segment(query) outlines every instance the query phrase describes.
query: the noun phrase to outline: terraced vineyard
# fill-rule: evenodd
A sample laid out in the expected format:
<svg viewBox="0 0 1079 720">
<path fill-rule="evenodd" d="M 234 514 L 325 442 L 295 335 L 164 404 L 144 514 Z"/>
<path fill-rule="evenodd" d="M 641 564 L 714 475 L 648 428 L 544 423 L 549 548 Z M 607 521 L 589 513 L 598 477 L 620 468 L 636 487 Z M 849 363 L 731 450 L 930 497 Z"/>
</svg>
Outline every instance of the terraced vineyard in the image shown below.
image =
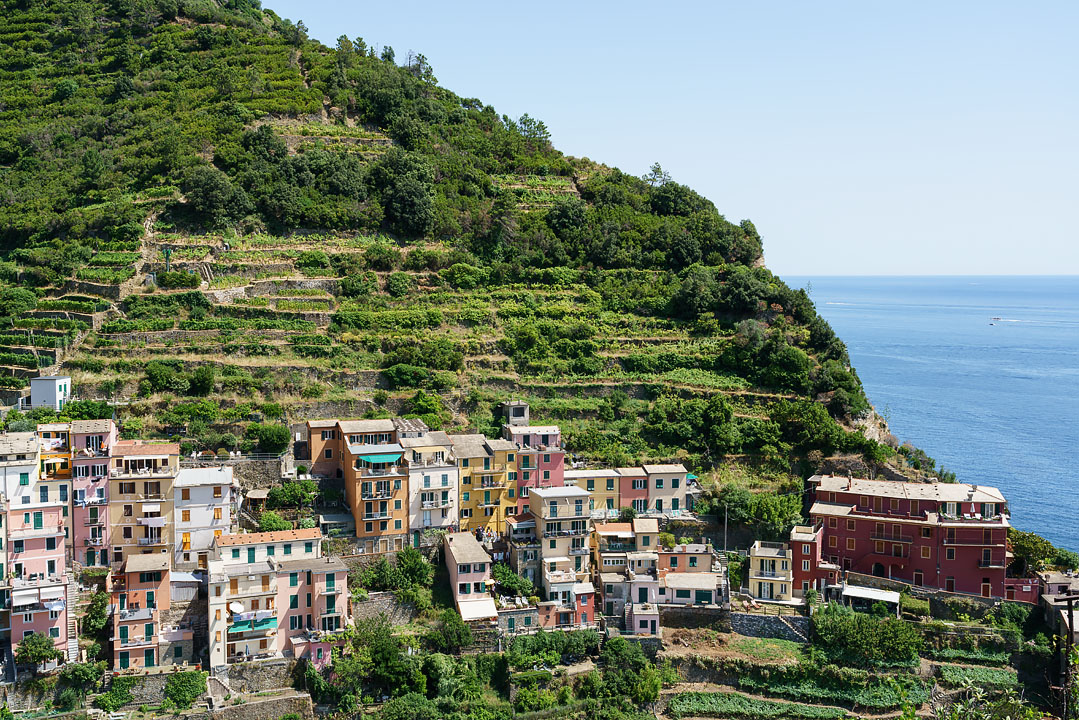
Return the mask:
<svg viewBox="0 0 1079 720">
<path fill-rule="evenodd" d="M 29 7 L 2 0 L 7 12 L 0 43 L 10 61 L 0 65 L 5 100 L 0 137 L 0 225 L 5 254 L 0 266 L 1 376 L 8 404 L 37 371 L 71 373 L 80 398 L 114 402 L 129 434 L 178 436 L 189 450 L 234 448 L 255 417 L 288 420 L 373 413 L 417 413 L 433 427 L 495 431 L 494 407 L 511 396 L 530 400 L 536 420 L 560 422 L 572 449 L 587 459 L 617 464 L 678 458 L 700 473 L 736 462 L 781 482 L 837 454 L 874 465 L 905 463 L 865 397 L 844 347 L 802 291 L 793 291 L 763 267 L 761 238 L 751 221 L 729 222 L 711 202 L 654 167 L 642 177 L 558 152 L 540 120 L 500 116 L 493 108 L 440 87 L 422 54 L 398 66 L 392 53 L 343 36 L 333 50 L 307 38 L 303 28 L 249 4 L 191 0 L 161 5 L 138 17 L 93 0 L 75 7 Z M 51 69 L 43 80 L 24 72 L 29 65 Z"/>
</svg>

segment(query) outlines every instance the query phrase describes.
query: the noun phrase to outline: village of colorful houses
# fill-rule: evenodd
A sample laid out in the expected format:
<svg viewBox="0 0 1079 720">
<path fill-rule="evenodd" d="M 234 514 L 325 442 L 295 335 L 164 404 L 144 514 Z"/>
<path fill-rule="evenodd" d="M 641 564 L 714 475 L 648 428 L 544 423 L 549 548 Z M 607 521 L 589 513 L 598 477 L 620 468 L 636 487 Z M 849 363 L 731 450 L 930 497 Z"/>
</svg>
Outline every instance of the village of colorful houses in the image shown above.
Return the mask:
<svg viewBox="0 0 1079 720">
<path fill-rule="evenodd" d="M 502 639 L 542 629 L 593 629 L 633 636 L 662 634 L 665 616 L 675 611 L 719 614 L 773 606 L 800 609 L 808 592 L 856 606 L 878 603 L 897 610 L 901 586 L 916 592 L 1011 600 L 1043 607 L 1052 626 L 1067 622 L 1060 597 L 1079 591 L 1079 578 L 1055 572 L 1009 577 L 1007 502 L 997 488 L 959 483 L 918 483 L 817 475 L 806 481 L 805 525 L 794 526 L 786 543 L 761 542 L 739 549 L 718 548 L 706 540 L 663 544 L 660 536 L 670 524 L 691 528 L 701 485 L 680 463 L 613 468 L 576 467 L 568 458 L 559 427 L 531 425 L 526 402 L 503 403 L 502 437 L 432 431 L 417 419 L 312 420 L 300 427 L 277 482 L 288 482 L 300 467 L 312 477 L 341 484 L 344 500 L 337 508 L 320 508 L 318 527 L 270 532 L 245 532 L 266 501 L 267 487 L 244 488 L 236 474 L 245 459 L 182 457 L 178 443 L 120 438 L 114 420 L 58 422 L 0 436 L 2 512 L 0 516 L 0 625 L 5 683 L 15 680 L 13 654 L 31 633 L 50 637 L 66 663 L 80 660 L 75 609 L 88 589 L 78 579 L 89 568 L 104 576 L 109 602 L 112 673 L 159 672 L 195 666 L 211 671 L 266 658 L 303 658 L 320 667 L 330 660 L 331 649 L 354 620 L 348 573 L 357 560 L 391 555 L 407 547 L 434 548 L 447 567 L 455 604 L 463 620 Z M 492 578 L 492 564 L 502 561 L 535 584 L 543 598 L 498 597 Z M 35 379 L 33 403 L 59 408 L 71 391 L 69 377 Z M 742 587 L 728 586 L 727 553 L 745 558 Z M 348 539 L 346 555 L 327 553 L 328 537 Z"/>
</svg>

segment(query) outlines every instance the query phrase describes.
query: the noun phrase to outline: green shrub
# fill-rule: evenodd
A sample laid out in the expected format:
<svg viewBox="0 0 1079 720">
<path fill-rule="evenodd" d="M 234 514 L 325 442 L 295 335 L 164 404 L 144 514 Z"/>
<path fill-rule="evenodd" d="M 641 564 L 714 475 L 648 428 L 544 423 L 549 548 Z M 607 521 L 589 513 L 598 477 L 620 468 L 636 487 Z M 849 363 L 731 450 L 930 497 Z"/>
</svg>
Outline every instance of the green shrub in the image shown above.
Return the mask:
<svg viewBox="0 0 1079 720">
<path fill-rule="evenodd" d="M 1018 685 L 1018 677 L 1015 671 L 1011 669 L 1003 669 L 979 667 L 975 668 L 951 665 L 941 665 L 939 671 L 941 683 L 946 687 L 955 688 L 971 686 L 985 688 L 1010 688 Z"/>
<path fill-rule="evenodd" d="M 775 702 L 751 698 L 741 694 L 724 692 L 688 692 L 671 695 L 668 705 L 668 713 L 675 718 L 690 716 L 755 719 L 756 718 L 789 718 L 801 720 L 828 720 L 847 717 L 848 713 L 840 708 Z"/>
<path fill-rule="evenodd" d="M 193 702 L 203 695 L 207 689 L 206 674 L 200 671 L 184 671 L 171 674 L 166 682 L 164 692 L 165 698 L 180 708 L 189 708 Z"/>
<path fill-rule="evenodd" d="M 138 682 L 138 678 L 120 676 L 113 678 L 109 690 L 96 698 L 94 702 L 98 707 L 107 712 L 116 712 L 125 705 L 132 702 L 134 698 L 130 691 Z"/>
<path fill-rule="evenodd" d="M 157 273 L 156 278 L 157 283 L 160 287 L 168 289 L 183 288 L 193 288 L 198 287 L 201 283 L 201 278 L 198 274 L 181 271 L 164 271 Z"/>
<path fill-rule="evenodd" d="M 917 628 L 896 618 L 880 618 L 853 612 L 831 603 L 813 616 L 813 651 L 821 653 L 833 662 L 866 667 L 910 664 L 916 661 L 923 644 L 922 637 Z"/>
</svg>

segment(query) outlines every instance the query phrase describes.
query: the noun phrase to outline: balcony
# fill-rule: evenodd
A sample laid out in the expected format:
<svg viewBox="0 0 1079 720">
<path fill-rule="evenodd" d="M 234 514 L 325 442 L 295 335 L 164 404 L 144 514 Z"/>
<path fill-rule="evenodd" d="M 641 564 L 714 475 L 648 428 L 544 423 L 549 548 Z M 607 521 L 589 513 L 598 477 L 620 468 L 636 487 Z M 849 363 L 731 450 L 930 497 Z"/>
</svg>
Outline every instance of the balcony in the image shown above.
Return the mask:
<svg viewBox="0 0 1079 720">
<path fill-rule="evenodd" d="M 544 576 L 549 584 L 577 583 L 577 573 L 573 571 L 561 570 L 550 571 L 545 569 Z"/>
<path fill-rule="evenodd" d="M 155 645 L 158 643 L 156 636 L 142 636 L 138 637 L 119 638 L 118 642 L 121 647 L 131 647 L 151 645 Z"/>
<path fill-rule="evenodd" d="M 96 518 L 88 518 L 84 521 L 83 525 L 88 527 L 104 525 L 105 521 L 104 517 L 100 516 Z"/>
<path fill-rule="evenodd" d="M 272 617 L 259 620 L 247 620 L 236 622 L 229 626 L 227 631 L 228 635 L 244 634 L 251 633 L 264 634 L 276 632 L 278 620 L 276 617 Z"/>
<path fill-rule="evenodd" d="M 559 508 L 549 509 L 549 513 L 543 520 L 586 519 L 591 517 L 591 511 L 583 507 L 576 508 L 571 512 L 569 508 L 565 508 L 565 512 L 563 515 L 563 510 Z"/>
<path fill-rule="evenodd" d="M 900 543 L 913 543 L 914 539 L 912 536 L 880 533 L 871 533 L 870 538 L 875 541 L 893 542 Z"/>
<path fill-rule="evenodd" d="M 23 577 L 15 577 L 11 579 L 11 586 L 14 588 L 20 588 L 50 585 L 62 584 L 66 583 L 66 577 L 59 575 L 48 576 L 44 573 L 31 573 Z"/>
<path fill-rule="evenodd" d="M 104 538 L 99 536 L 97 537 L 89 537 L 84 539 L 84 544 L 87 546 L 99 546 L 103 545 Z"/>
<path fill-rule="evenodd" d="M 375 488 L 365 491 L 361 490 L 361 499 L 367 500 L 382 499 L 387 499 L 392 497 L 394 493 L 394 489 L 386 487 L 388 488 Z"/>
<path fill-rule="evenodd" d="M 618 542 L 609 542 L 607 543 L 600 543 L 599 548 L 600 552 L 635 552 L 637 547 L 635 542 L 622 543 Z"/>
<path fill-rule="evenodd" d="M 589 549 L 585 547 L 571 547 L 569 550 L 569 556 L 584 556 L 589 554 Z"/>
<path fill-rule="evenodd" d="M 161 537 L 145 537 L 136 539 L 139 546 L 153 546 L 166 544 L 166 541 Z"/>
<path fill-rule="evenodd" d="M 786 572 L 767 570 L 750 570 L 751 577 L 767 578 L 771 578 L 775 579 L 782 578 L 786 579 L 790 577 L 790 573 Z"/>
<path fill-rule="evenodd" d="M 410 468 L 429 467 L 455 467 L 457 460 L 451 456 L 442 458 L 435 457 L 418 460 L 411 460 L 409 464 Z"/>
<path fill-rule="evenodd" d="M 159 516 L 153 516 L 149 517 L 139 517 L 136 521 L 139 526 L 150 527 L 164 527 L 166 518 Z"/>
<path fill-rule="evenodd" d="M 55 536 L 64 533 L 64 527 L 62 523 L 60 524 L 46 524 L 40 527 L 32 527 L 10 528 L 8 532 L 9 540 L 29 539 Z"/>
<path fill-rule="evenodd" d="M 423 509 L 428 509 L 447 508 L 452 506 L 452 500 L 448 498 L 444 500 L 424 501 L 421 504 Z"/>
<path fill-rule="evenodd" d="M 989 569 L 1002 569 L 1006 567 L 1005 563 L 1001 560 L 987 559 L 983 558 L 978 561 L 978 568 Z"/>
<path fill-rule="evenodd" d="M 158 502 L 163 501 L 166 499 L 164 494 L 160 493 L 141 493 L 137 495 L 138 502 Z"/>
<path fill-rule="evenodd" d="M 558 530 L 544 531 L 542 536 L 545 538 L 570 537 L 581 536 L 588 535 L 590 531 L 586 528 L 575 528 Z"/>
<path fill-rule="evenodd" d="M 388 511 L 382 511 L 380 512 L 367 512 L 363 514 L 363 519 L 367 520 L 388 519 L 391 517 L 391 513 Z"/>
<path fill-rule="evenodd" d="M 482 478 L 479 484 L 480 488 L 503 488 L 503 481 L 492 478 Z"/>
<path fill-rule="evenodd" d="M 113 479 L 141 479 L 164 478 L 171 478 L 175 476 L 178 470 L 168 465 L 155 467 L 113 468 L 110 472 L 109 477 Z"/>
<path fill-rule="evenodd" d="M 407 470 L 403 467 L 394 466 L 387 468 L 355 467 L 362 477 L 375 477 L 398 476 L 404 476 Z"/>
<path fill-rule="evenodd" d="M 77 498 L 73 501 L 76 507 L 83 507 L 103 505 L 107 504 L 107 498 L 100 496 L 89 496 L 91 497 Z"/>
<path fill-rule="evenodd" d="M 117 615 L 118 621 L 129 621 L 133 622 L 142 621 L 149 621 L 153 619 L 155 614 L 155 608 L 145 607 L 147 608 L 126 608 L 118 611 Z"/>
<path fill-rule="evenodd" d="M 473 475 L 496 474 L 505 472 L 507 467 L 506 463 L 492 463 L 484 467 L 471 468 Z"/>
</svg>

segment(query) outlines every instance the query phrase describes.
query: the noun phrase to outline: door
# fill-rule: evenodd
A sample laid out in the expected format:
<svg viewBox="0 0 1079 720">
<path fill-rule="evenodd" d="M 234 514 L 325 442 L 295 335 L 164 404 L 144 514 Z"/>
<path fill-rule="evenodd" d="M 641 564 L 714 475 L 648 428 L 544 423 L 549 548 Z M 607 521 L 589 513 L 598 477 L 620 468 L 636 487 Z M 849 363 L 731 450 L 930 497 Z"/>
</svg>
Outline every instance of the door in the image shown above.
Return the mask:
<svg viewBox="0 0 1079 720">
<path fill-rule="evenodd" d="M 119 629 L 119 634 L 121 645 L 125 644 L 128 640 L 129 636 L 129 626 L 121 626 Z"/>
<path fill-rule="evenodd" d="M 653 620 L 650 621 L 650 626 L 651 634 L 654 635 L 657 633 L 657 621 L 653 619 Z"/>
<path fill-rule="evenodd" d="M 605 614 L 610 616 L 614 616 L 614 603 L 611 601 L 606 601 L 606 609 Z"/>
<path fill-rule="evenodd" d="M 413 540 L 413 544 L 415 548 L 419 548 L 420 544 L 420 539 L 421 535 L 419 531 L 414 531 Z"/>
<path fill-rule="evenodd" d="M 988 582 L 983 582 L 981 585 L 981 593 L 982 597 L 990 598 L 991 594 L 991 584 Z"/>
<path fill-rule="evenodd" d="M 772 583 L 759 583 L 759 592 L 758 594 L 761 599 L 769 600 L 772 599 Z"/>
<path fill-rule="evenodd" d="M 647 603 L 647 594 L 648 596 L 647 588 L 638 588 L 638 603 Z"/>
<path fill-rule="evenodd" d="M 39 511 L 33 513 L 33 529 L 43 529 L 43 513 Z"/>
<path fill-rule="evenodd" d="M 247 555 L 247 563 L 251 564 L 255 563 L 255 548 L 251 547 L 253 548 L 248 548 Z"/>
<path fill-rule="evenodd" d="M 712 592 L 708 590 L 695 590 L 695 603 L 700 604 L 710 604 L 712 601 Z"/>
<path fill-rule="evenodd" d="M 119 665 L 121 669 L 125 669 L 129 668 L 130 664 L 130 660 L 129 653 L 125 651 L 121 651 L 119 655 Z"/>
<path fill-rule="evenodd" d="M 151 649 L 146 649 L 144 652 L 144 667 L 155 667 L 155 650 Z"/>
<path fill-rule="evenodd" d="M 512 633 L 515 631 L 515 617 L 508 617 L 508 631 Z"/>
<path fill-rule="evenodd" d="M 155 608 L 156 604 L 155 591 L 146 591 L 146 602 L 148 608 Z"/>
</svg>

